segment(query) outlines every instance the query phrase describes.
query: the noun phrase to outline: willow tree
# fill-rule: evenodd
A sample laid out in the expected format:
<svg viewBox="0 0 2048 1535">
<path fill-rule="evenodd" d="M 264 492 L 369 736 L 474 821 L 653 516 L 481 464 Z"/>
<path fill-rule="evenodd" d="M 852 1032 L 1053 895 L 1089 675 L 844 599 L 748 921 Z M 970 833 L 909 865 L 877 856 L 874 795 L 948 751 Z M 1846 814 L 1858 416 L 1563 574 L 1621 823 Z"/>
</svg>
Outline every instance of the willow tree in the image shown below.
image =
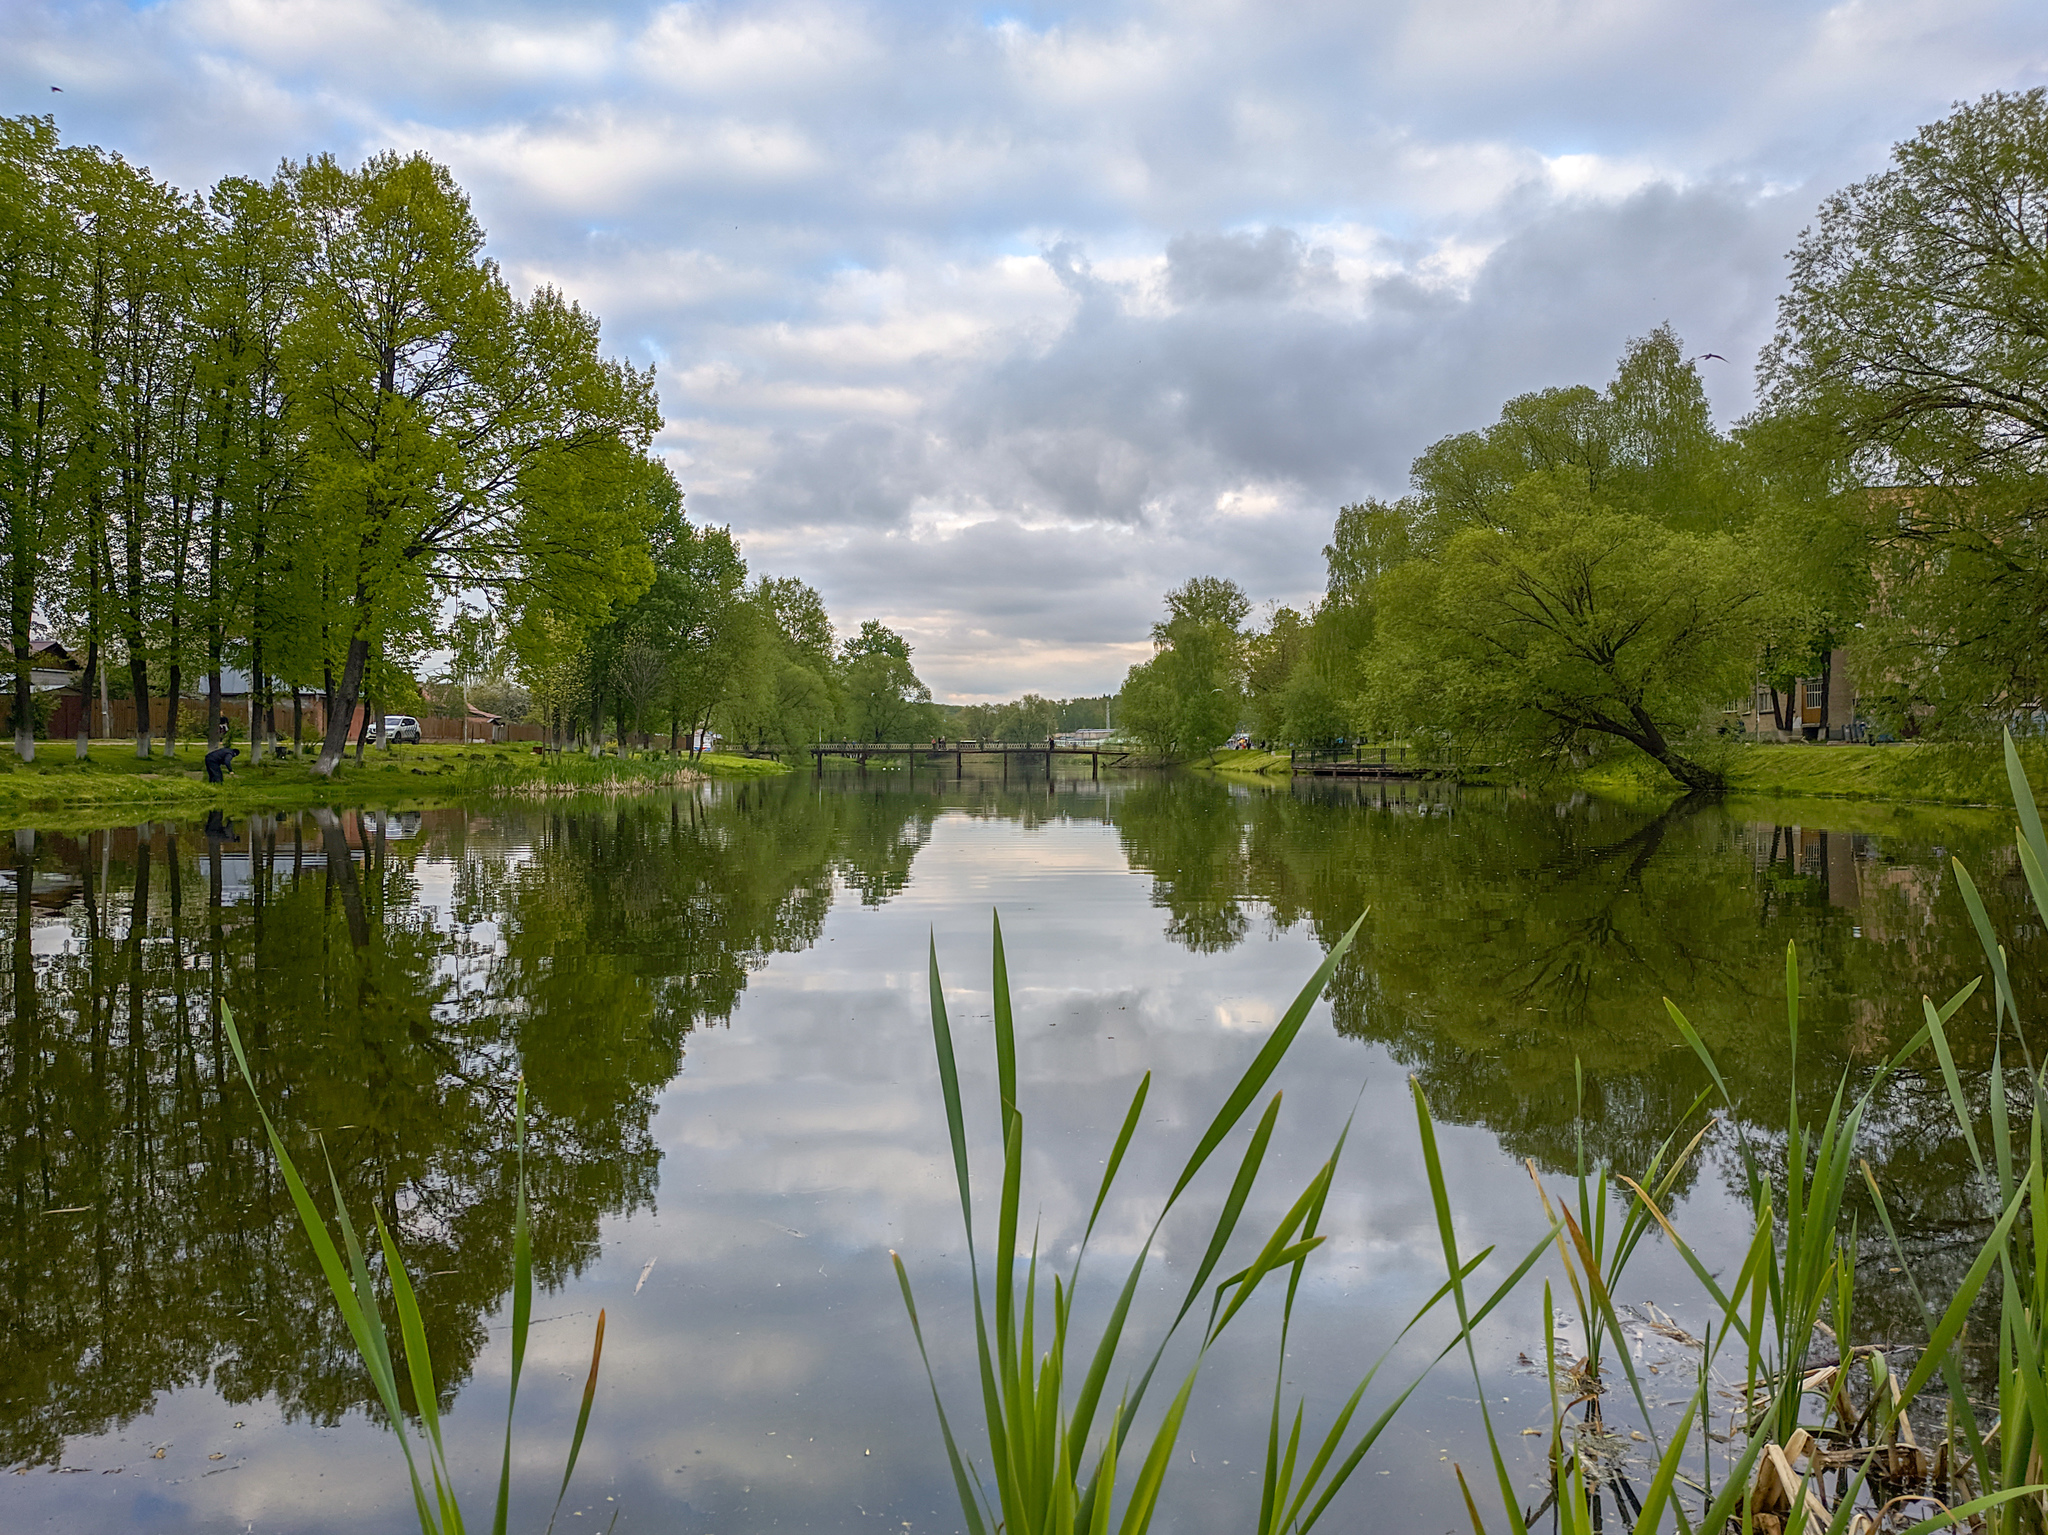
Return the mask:
<svg viewBox="0 0 2048 1535">
<path fill-rule="evenodd" d="M 1723 776 L 1682 744 L 1706 712 L 1739 693 L 1754 669 L 1753 624 L 1767 606 L 1754 561 L 1733 535 L 1690 533 L 1601 501 L 1575 469 L 1559 469 L 1528 477 L 1494 504 L 1496 524 L 1456 534 L 1433 558 L 1406 563 L 1386 577 L 1376 668 L 1378 691 L 1410 718 L 1468 747 L 1557 756 L 1595 737 L 1628 743 L 1662 766 L 1689 791 L 1718 791 Z"/>
<path fill-rule="evenodd" d="M 316 771 L 331 773 L 342 754 L 370 656 L 397 616 L 415 616 L 449 591 L 484 587 L 546 592 L 556 612 L 600 612 L 645 584 L 646 452 L 659 422 L 651 372 L 600 356 L 597 321 L 549 287 L 517 301 L 484 251 L 484 233 L 448 171 L 423 155 L 385 154 L 351 170 L 325 156 L 286 168 L 309 250 L 295 318 L 286 338 L 286 367 L 295 422 L 304 435 L 306 500 L 331 538 L 330 561 L 346 634 L 341 675 Z"/>
</svg>

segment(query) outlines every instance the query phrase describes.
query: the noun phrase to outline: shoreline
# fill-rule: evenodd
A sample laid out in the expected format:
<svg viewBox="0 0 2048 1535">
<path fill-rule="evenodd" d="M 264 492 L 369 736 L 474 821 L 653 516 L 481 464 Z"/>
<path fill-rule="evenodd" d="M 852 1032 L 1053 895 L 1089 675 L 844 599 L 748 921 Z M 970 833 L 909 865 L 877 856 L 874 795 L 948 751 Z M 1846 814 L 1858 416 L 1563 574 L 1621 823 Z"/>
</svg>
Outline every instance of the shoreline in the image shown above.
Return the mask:
<svg viewBox="0 0 2048 1535">
<path fill-rule="evenodd" d="M 183 744 L 177 757 L 135 758 L 131 741 L 95 742 L 88 760 L 76 761 L 71 742 L 38 743 L 38 760 L 30 765 L 0 750 L 0 824 L 14 825 L 198 818 L 215 811 L 239 815 L 320 807 L 401 809 L 505 799 L 650 790 L 705 779 L 741 780 L 783 775 L 791 770 L 779 762 L 709 753 L 692 764 L 661 756 L 592 758 L 574 753 L 538 755 L 529 746 L 441 743 L 370 749 L 359 768 L 351 751 L 331 779 L 316 778 L 306 761 L 288 760 L 240 765 L 220 786 L 205 783 L 198 743 Z"/>
<path fill-rule="evenodd" d="M 1725 797 L 1731 800 L 1819 800 L 1904 808 L 2011 810 L 2002 749 L 1987 743 L 1897 743 L 1884 745 L 1769 743 L 1729 747 L 1721 764 L 1729 779 Z M 1502 771 L 1464 775 L 1459 781 L 1468 786 L 1583 791 L 1609 798 L 1672 800 L 1683 792 L 1650 760 L 1613 757 L 1574 771 L 1536 772 L 1525 778 Z M 1295 776 L 1284 752 L 1220 752 L 1182 765 L 1194 771 L 1289 783 Z M 2030 743 L 2021 747 L 2022 760 L 2038 782 L 2048 777 L 2048 746 Z"/>
</svg>

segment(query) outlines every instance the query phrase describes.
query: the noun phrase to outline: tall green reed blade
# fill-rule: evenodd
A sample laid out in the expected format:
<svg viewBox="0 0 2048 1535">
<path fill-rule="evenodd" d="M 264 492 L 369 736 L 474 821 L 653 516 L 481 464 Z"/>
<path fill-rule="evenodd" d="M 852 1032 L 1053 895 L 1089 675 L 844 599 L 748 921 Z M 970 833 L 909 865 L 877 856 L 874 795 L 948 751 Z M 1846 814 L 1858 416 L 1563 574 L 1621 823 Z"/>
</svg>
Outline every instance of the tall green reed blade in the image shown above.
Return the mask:
<svg viewBox="0 0 2048 1535">
<path fill-rule="evenodd" d="M 330 1166 L 330 1181 L 336 1189 L 336 1208 L 353 1260 L 346 1265 L 261 1100 L 231 1008 L 221 1008 L 224 1029 L 243 1079 L 249 1088 L 300 1221 L 312 1245 L 334 1299 L 367 1370 L 406 1461 L 417 1517 L 425 1535 L 441 1535 L 437 1501 L 429 1504 L 404 1424 L 405 1418 L 379 1310 Z"/>
<path fill-rule="evenodd" d="M 525 1160 L 526 1139 L 527 1087 L 522 1076 L 515 1090 L 515 1155 L 516 1177 L 514 1239 L 514 1271 L 512 1301 L 511 1363 L 504 1439 L 499 1484 L 492 1525 L 493 1535 L 506 1535 L 509 1517 L 513 1419 L 530 1328 L 532 1304 L 532 1263 Z"/>
<path fill-rule="evenodd" d="M 897 1258 L 899 1281 L 933 1393 L 963 1515 L 975 1535 L 997 1527 L 1012 1535 L 1109 1528 L 1108 1499 L 1126 1457 L 1123 1443 L 1168 1343 L 1206 1288 L 1239 1223 L 1269 1148 L 1279 1105 L 1276 1095 L 1256 1125 L 1186 1296 L 1137 1385 L 1119 1403 L 1091 1468 L 1086 1451 L 1111 1364 L 1124 1337 L 1144 1266 L 1166 1216 L 1203 1166 L 1255 1101 L 1297 1035 L 1357 927 L 1339 941 L 1240 1077 L 1205 1131 L 1145 1239 L 1093 1349 L 1069 1410 L 1065 1405 L 1068 1349 L 1081 1345 L 1069 1329 L 1086 1249 L 1142 1116 L 1150 1076 L 1140 1082 L 1116 1139 L 1068 1277 L 1054 1276 L 1050 1350 L 1039 1360 L 1036 1243 L 1028 1259 L 1019 1250 L 1026 1117 L 1018 1106 L 1014 1016 L 1000 921 L 993 923 L 994 1030 L 1003 1168 L 995 1234 L 993 1297 L 983 1290 L 973 1216 L 973 1193 L 957 1054 L 933 942 L 928 951 L 928 985 L 934 1044 L 967 1245 L 983 1423 L 992 1497 L 955 1435 L 936 1384 L 906 1269 Z M 1187 1402 L 1206 1351 L 1265 1275 L 1304 1256 L 1314 1242 L 1280 1243 L 1270 1236 L 1261 1251 L 1265 1261 L 1223 1283 L 1236 1288 L 1227 1302 L 1218 1289 L 1196 1358 L 1130 1483 L 1119 1535 L 1140 1535 L 1151 1519 Z M 1023 1295 L 1017 1293 L 1019 1263 L 1024 1264 Z"/>
<path fill-rule="evenodd" d="M 1462 1277 L 1464 1270 L 1432 1115 L 1418 1077 L 1409 1077 L 1433 1207 L 1447 1273 L 1453 1277 L 1453 1294 L 1460 1325 L 1460 1336 L 1478 1392 L 1483 1425 L 1503 1511 L 1514 1535 L 1527 1535 L 1527 1526 L 1495 1431 L 1473 1339 L 1476 1320 L 1466 1298 Z M 1478 1528 L 1478 1512 L 1467 1491 L 1468 1508 Z M 1554 1241 L 1555 1229 L 1544 1236 L 1537 1251 Z"/>
<path fill-rule="evenodd" d="M 1401 1392 L 1397 1393 L 1352 1444 L 1341 1460 L 1336 1459 L 1359 1405 L 1381 1368 L 1410 1333 L 1494 1254 L 1489 1246 L 1468 1259 L 1411 1316 L 1369 1368 L 1335 1418 L 1296 1485 L 1292 1479 L 1296 1445 L 1306 1405 L 1298 1406 L 1286 1459 L 1276 1467 L 1271 1460 L 1278 1442 L 1269 1435 L 1269 1456 L 1259 1529 L 1260 1535 L 1303 1535 L 1312 1530 L 1403 1406 L 1438 1363 L 1459 1347 L 1490 1313 L 1515 1290 L 1552 1241 L 1553 1233 L 1546 1232 L 1516 1267 L 1471 1313 L 1471 1322 L 1449 1338 Z M 1290 1318 L 1295 1285 L 1290 1282 L 1276 1381 L 1276 1420 L 1286 1355 L 1286 1320 Z"/>
<path fill-rule="evenodd" d="M 601 1307 L 596 1324 L 591 1363 L 581 1400 L 564 1473 L 547 1529 L 551 1535 L 570 1484 L 585 1437 L 596 1392 L 605 1333 L 606 1312 Z"/>
<path fill-rule="evenodd" d="M 409 1382 L 425 1436 L 431 1499 L 408 1433 L 395 1362 L 363 1245 L 349 1216 L 331 1159 L 326 1159 L 329 1189 L 342 1242 L 338 1248 L 262 1101 L 231 1009 L 222 1007 L 222 1022 L 239 1070 L 248 1087 L 297 1214 L 405 1459 L 418 1522 L 423 1535 L 460 1535 L 466 1529 L 441 1430 L 438 1397 L 420 1305 L 395 1240 L 379 1212 L 372 1216 L 399 1323 Z M 524 1158 L 528 1092 L 522 1077 L 514 1096 L 515 1200 L 512 1353 L 504 1445 L 491 1531 L 503 1535 L 508 1528 L 512 1423 L 531 1321 L 532 1273 L 528 1186 Z M 561 1490 L 565 1496 L 587 1427 L 596 1385 L 604 1331 L 604 1313 L 600 1312 L 591 1368 Z"/>
</svg>

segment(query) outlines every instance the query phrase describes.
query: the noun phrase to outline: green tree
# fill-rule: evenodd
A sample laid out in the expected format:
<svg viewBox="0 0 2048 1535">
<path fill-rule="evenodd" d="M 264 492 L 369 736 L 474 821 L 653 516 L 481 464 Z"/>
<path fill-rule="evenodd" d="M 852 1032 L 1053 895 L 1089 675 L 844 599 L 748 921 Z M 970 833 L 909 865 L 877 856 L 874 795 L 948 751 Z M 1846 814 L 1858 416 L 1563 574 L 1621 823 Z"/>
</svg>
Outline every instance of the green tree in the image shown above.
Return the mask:
<svg viewBox="0 0 2048 1535">
<path fill-rule="evenodd" d="M 1154 657 L 1130 670 L 1119 698 L 1121 724 L 1157 756 L 1184 757 L 1214 750 L 1237 728 L 1244 706 L 1245 637 L 1241 628 L 1250 610 L 1250 600 L 1235 582 L 1218 577 L 1195 577 L 1166 594 L 1166 616 L 1153 626 Z"/>
<path fill-rule="evenodd" d="M 333 771 L 372 651 L 397 616 L 424 611 L 437 587 L 517 586 L 557 611 L 598 616 L 649 579 L 643 529 L 657 508 L 648 495 L 644 456 L 659 421 L 651 375 L 600 357 L 596 321 L 548 287 L 516 301 L 482 250 L 484 238 L 465 197 L 444 168 L 421 156 L 385 154 L 352 171 L 325 156 L 286 168 L 311 252 L 286 350 L 294 416 L 307 441 L 307 497 L 338 535 L 335 575 L 346 645 L 336 705 L 315 771 Z"/>
<path fill-rule="evenodd" d="M 1892 713 L 1938 729 L 1971 731 L 2041 699 L 2048 674 L 2048 541 L 2041 514 L 2048 500 L 2048 125 L 2048 90 L 1983 96 L 1894 148 L 1890 169 L 1831 196 L 1793 254 L 1792 280 L 1761 368 L 1768 414 L 1811 420 L 1816 459 L 1834 465 L 1859 492 L 1877 588 L 1867 641 L 1875 685 L 1894 692 Z"/>
<path fill-rule="evenodd" d="M 770 744 L 789 756 L 835 731 L 844 706 L 840 674 L 834 662 L 835 639 L 820 594 L 799 579 L 762 577 L 745 599 L 753 614 L 751 634 L 755 650 L 740 687 L 726 705 L 727 718 L 741 738 Z"/>
<path fill-rule="evenodd" d="M 76 526 L 65 485 L 88 386 L 86 363 L 77 346 L 75 269 L 81 252 L 66 204 L 66 176 L 55 128 L 48 118 L 0 118 L 0 519 L 4 519 L 14 749 L 25 762 L 34 758 L 31 634 L 39 593 L 46 593 Z"/>
<path fill-rule="evenodd" d="M 67 151 L 73 212 L 81 228 L 81 343 L 92 359 L 93 410 L 78 447 L 86 475 L 84 534 L 95 542 L 94 567 L 126 654 L 135 712 L 135 753 L 146 759 L 153 749 L 151 662 L 170 659 L 164 639 L 183 593 L 182 566 L 190 515 L 189 436 L 193 379 L 189 330 L 205 228 L 199 210 L 176 191 L 111 153 L 86 147 Z"/>
<path fill-rule="evenodd" d="M 1378 668 L 1381 695 L 1398 699 L 1403 713 L 1469 746 L 1560 755 L 1599 737 L 1628 743 L 1663 766 L 1690 791 L 1712 791 L 1723 785 L 1719 771 L 1682 753 L 1677 744 L 1707 710 L 1739 692 L 1750 674 L 1753 652 L 1749 616 L 1764 606 L 1751 561 L 1733 536 L 1679 533 L 1637 513 L 1602 506 L 1573 470 L 1533 475 L 1495 505 L 1506 527 L 1469 529 L 1453 538 L 1435 560 L 1410 562 L 1391 574 Z"/>
<path fill-rule="evenodd" d="M 934 718 L 930 689 L 918 678 L 911 664 L 912 647 L 901 636 L 872 618 L 841 644 L 840 673 L 845 692 L 849 726 L 856 739 L 877 741 L 918 738 L 930 734 Z"/>
</svg>

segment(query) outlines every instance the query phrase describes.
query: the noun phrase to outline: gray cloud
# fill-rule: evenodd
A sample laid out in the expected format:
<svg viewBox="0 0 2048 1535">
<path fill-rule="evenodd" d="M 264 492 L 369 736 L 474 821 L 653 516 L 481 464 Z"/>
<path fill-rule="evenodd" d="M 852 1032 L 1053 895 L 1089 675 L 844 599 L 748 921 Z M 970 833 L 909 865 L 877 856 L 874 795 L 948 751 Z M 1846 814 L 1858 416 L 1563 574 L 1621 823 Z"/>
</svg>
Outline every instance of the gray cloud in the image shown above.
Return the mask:
<svg viewBox="0 0 2048 1535">
<path fill-rule="evenodd" d="M 910 633 L 929 681 L 956 696 L 1112 687 L 1141 644 L 1163 587 L 1201 569 L 1234 575 L 1261 599 L 1306 600 L 1337 503 L 1400 490 L 1409 460 L 1434 437 L 1487 421 L 1511 392 L 1604 377 L 1626 339 L 1670 318 L 1693 347 L 1738 359 L 1704 366 L 1724 420 L 1749 406 L 1748 359 L 1768 332 L 1786 251 L 1823 192 L 1881 166 L 1887 145 L 1960 98 L 2048 75 L 2048 17 L 2019 0 L 1871 0 L 1857 7 L 1673 1 L 1529 9 L 1476 0 L 1395 5 L 1111 2 L 1060 12 L 803 0 L 556 6 L 447 0 L 170 0 L 151 6 L 16 0 L 0 72 L 0 111 L 55 111 L 67 135 L 108 144 L 188 187 L 314 151 L 426 147 L 469 187 L 515 282 L 556 281 L 604 315 L 611 344 L 660 365 L 670 450 L 698 515 L 734 525 L 757 566 L 814 580 L 844 624 L 882 613 Z"/>
</svg>

